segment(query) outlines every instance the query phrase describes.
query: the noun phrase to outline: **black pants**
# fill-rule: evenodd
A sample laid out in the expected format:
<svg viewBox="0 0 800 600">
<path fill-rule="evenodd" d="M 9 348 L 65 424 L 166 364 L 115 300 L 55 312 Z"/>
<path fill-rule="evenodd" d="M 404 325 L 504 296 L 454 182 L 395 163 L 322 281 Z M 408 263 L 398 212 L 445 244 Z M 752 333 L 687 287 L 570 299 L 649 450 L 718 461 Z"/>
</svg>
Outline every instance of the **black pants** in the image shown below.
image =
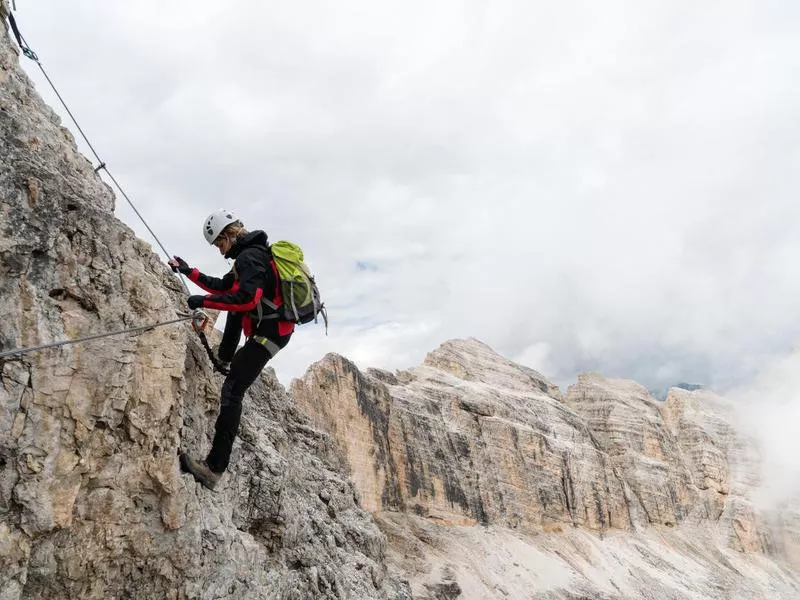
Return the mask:
<svg viewBox="0 0 800 600">
<path fill-rule="evenodd" d="M 231 362 L 230 371 L 224 382 L 221 390 L 220 405 L 220 410 L 215 427 L 215 434 L 211 450 L 206 459 L 206 463 L 211 470 L 218 473 L 224 472 L 228 466 L 234 440 L 238 431 L 242 409 L 242 400 L 245 393 L 258 376 L 268 361 L 273 355 L 262 345 L 249 339 L 242 348 L 236 352 Z"/>
</svg>

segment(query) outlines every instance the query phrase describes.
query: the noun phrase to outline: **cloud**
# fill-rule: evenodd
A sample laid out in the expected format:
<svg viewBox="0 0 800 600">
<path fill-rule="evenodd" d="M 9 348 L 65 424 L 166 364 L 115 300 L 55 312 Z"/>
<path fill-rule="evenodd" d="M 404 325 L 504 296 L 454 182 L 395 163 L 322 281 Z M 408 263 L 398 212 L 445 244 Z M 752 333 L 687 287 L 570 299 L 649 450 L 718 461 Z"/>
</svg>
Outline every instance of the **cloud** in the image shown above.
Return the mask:
<svg viewBox="0 0 800 600">
<path fill-rule="evenodd" d="M 335 350 L 369 366 L 404 369 L 447 338 L 472 336 L 566 384 L 582 369 L 636 379 L 653 388 L 688 380 L 726 388 L 745 381 L 792 345 L 800 329 L 796 308 L 800 287 L 793 266 L 800 247 L 798 80 L 798 10 L 788 1 L 762 6 L 740 0 L 719 4 L 608 2 L 524 3 L 314 2 L 301 6 L 247 1 L 232 7 L 210 2 L 58 3 L 51 0 L 20 6 L 19 23 L 108 164 L 170 250 L 212 274 L 228 268 L 199 235 L 204 215 L 223 205 L 238 212 L 250 228 L 265 228 L 273 239 L 290 238 L 303 245 L 331 313 L 330 335 L 304 328 L 274 363 L 282 380 L 301 374 L 310 361 Z M 117 214 L 148 240 L 132 212 L 118 201 Z M 55 106 L 36 71 L 28 69 L 44 95 Z"/>
<path fill-rule="evenodd" d="M 800 353 L 795 353 L 775 361 L 759 373 L 757 378 L 748 386 L 732 392 L 731 397 L 735 400 L 743 431 L 757 440 L 760 452 L 761 470 L 761 483 L 755 501 L 763 508 L 774 508 L 795 504 L 800 496 L 800 463 L 797 458 L 800 453 L 800 441 L 797 435 L 797 424 L 800 420 Z"/>
</svg>

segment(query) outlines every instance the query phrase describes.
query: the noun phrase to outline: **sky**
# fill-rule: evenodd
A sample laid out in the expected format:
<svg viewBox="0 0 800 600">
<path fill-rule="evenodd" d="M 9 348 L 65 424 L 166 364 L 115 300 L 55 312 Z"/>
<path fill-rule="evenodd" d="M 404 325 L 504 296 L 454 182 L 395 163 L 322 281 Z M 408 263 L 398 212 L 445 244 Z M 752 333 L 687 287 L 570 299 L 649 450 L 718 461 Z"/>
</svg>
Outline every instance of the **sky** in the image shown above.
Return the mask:
<svg viewBox="0 0 800 600">
<path fill-rule="evenodd" d="M 265 229 L 272 240 L 289 239 L 302 245 L 329 309 L 330 329 L 304 325 L 272 364 L 284 385 L 329 351 L 342 354 L 363 367 L 402 369 L 414 366 L 446 339 L 474 337 L 565 387 L 583 370 L 637 380 L 653 390 L 684 382 L 704 384 L 722 392 L 761 378 L 795 350 L 799 332 L 797 258 L 800 254 L 800 4 L 793 0 L 545 2 L 505 1 L 238 2 L 130 2 L 16 0 L 19 26 L 102 157 L 168 250 L 209 274 L 222 274 L 230 267 L 203 239 L 200 226 L 208 213 L 222 207 L 234 211 L 249 229 Z M 144 239 L 157 246 L 122 198 L 115 213 Z M 47 102 L 64 114 L 33 63 L 22 62 Z"/>
</svg>

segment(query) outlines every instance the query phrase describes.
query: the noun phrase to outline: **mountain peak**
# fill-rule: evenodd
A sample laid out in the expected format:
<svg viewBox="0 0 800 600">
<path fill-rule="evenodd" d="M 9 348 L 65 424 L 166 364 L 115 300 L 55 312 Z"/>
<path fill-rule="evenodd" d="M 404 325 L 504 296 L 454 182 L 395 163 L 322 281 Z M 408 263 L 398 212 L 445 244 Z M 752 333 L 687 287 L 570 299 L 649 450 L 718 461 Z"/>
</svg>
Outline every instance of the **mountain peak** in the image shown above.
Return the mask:
<svg viewBox="0 0 800 600">
<path fill-rule="evenodd" d="M 798 510 L 793 506 L 781 514 L 782 529 L 775 530 L 775 516 L 758 510 L 752 502 L 759 471 L 757 448 L 737 430 L 729 408 L 706 392 L 672 389 L 666 402 L 655 402 L 645 387 L 634 381 L 583 372 L 562 398 L 539 391 L 535 382 L 547 386 L 547 379 L 501 356 L 483 342 L 472 338 L 447 341 L 427 355 L 423 365 L 395 375 L 373 370 L 361 376 L 344 362 L 313 368 L 303 380 L 295 380 L 291 395 L 297 407 L 317 427 L 330 433 L 343 449 L 363 507 L 372 512 L 390 539 L 390 553 L 411 580 L 412 589 L 453 591 L 467 589 L 474 598 L 526 597 L 543 591 L 536 577 L 544 570 L 564 573 L 564 587 L 552 591 L 551 598 L 610 597 L 673 597 L 691 600 L 729 598 L 732 590 L 748 589 L 748 598 L 795 598 L 797 589 L 796 561 Z M 617 564 L 636 565 L 629 569 L 607 568 Z M 539 557 L 526 567 L 524 557 Z M 698 567 L 686 572 L 687 560 Z"/>
<path fill-rule="evenodd" d="M 473 381 L 491 384 L 498 387 L 527 390 L 533 385 L 549 395 L 559 398 L 560 394 L 557 386 L 537 371 L 514 362 L 502 356 L 488 345 L 473 337 L 462 339 L 453 339 L 442 343 L 439 347 L 427 354 L 423 362 L 423 367 L 439 370 L 466 381 Z"/>
</svg>

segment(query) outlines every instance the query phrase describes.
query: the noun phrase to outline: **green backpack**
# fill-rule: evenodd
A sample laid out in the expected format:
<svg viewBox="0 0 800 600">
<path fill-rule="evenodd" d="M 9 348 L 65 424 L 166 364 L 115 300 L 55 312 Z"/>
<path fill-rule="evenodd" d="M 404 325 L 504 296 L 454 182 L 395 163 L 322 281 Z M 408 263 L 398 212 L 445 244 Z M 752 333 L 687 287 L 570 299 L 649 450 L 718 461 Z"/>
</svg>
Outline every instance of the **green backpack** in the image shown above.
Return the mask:
<svg viewBox="0 0 800 600">
<path fill-rule="evenodd" d="M 261 298 L 263 303 L 277 314 L 277 318 L 299 324 L 318 321 L 318 315 L 322 315 L 327 330 L 328 323 L 327 314 L 314 278 L 304 261 L 304 255 L 302 249 L 297 245 L 288 241 L 279 241 L 270 245 L 270 249 L 277 272 L 283 302 L 281 306 L 277 306 L 269 300 Z"/>
</svg>

